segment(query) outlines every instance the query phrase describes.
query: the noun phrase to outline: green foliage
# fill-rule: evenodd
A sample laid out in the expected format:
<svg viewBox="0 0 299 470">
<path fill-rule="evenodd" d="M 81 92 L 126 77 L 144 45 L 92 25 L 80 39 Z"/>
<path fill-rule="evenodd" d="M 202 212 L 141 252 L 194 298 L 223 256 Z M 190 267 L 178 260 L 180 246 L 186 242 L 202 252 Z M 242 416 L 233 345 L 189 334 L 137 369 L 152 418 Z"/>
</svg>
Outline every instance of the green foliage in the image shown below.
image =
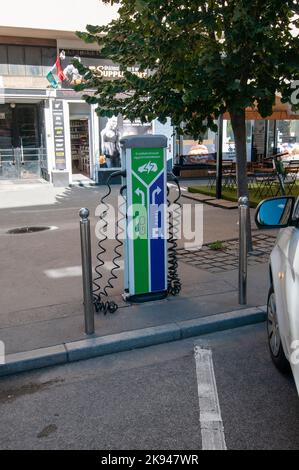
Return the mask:
<svg viewBox="0 0 299 470">
<path fill-rule="evenodd" d="M 213 243 L 208 246 L 210 250 L 215 251 L 222 251 L 226 248 L 225 247 L 224 243 L 220 241 L 217 241 Z"/>
<path fill-rule="evenodd" d="M 99 114 L 106 115 L 122 113 L 125 117 L 132 120 L 138 117 L 145 123 L 157 117 L 163 122 L 169 117 L 178 130 L 183 122 L 187 132 L 199 140 L 208 127 L 215 130 L 214 119 L 227 110 L 233 113 L 238 113 L 245 108 L 256 104 L 263 118 L 271 114 L 276 92 L 281 92 L 284 100 L 288 100 L 292 92 L 290 82 L 298 77 L 299 61 L 299 38 L 292 35 L 291 24 L 299 26 L 298 20 L 294 19 L 294 12 L 298 10 L 298 0 L 206 0 L 104 0 L 105 3 L 119 3 L 119 17 L 107 26 L 100 27 L 88 26 L 86 32 L 77 34 L 85 41 L 97 43 L 101 50 L 101 56 L 112 60 L 120 66 L 125 75 L 122 79 L 106 82 L 96 70 L 91 72 L 80 65 L 81 72 L 85 74 L 86 84 L 77 87 L 77 90 L 96 89 L 94 97 L 85 97 L 89 103 L 99 103 Z M 146 77 L 138 76 L 127 69 L 137 65 L 141 72 L 148 72 Z"/>
</svg>

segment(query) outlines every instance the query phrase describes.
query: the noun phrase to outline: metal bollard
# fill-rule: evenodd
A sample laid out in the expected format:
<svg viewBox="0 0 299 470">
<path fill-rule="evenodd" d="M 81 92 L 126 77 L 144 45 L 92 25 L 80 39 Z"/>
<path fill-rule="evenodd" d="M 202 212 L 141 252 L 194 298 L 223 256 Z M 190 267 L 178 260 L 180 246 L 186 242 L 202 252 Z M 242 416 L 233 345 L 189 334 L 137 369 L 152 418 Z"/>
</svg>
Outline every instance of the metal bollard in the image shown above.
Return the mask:
<svg viewBox="0 0 299 470">
<path fill-rule="evenodd" d="M 249 215 L 249 202 L 248 197 L 241 197 L 239 200 L 239 305 L 247 305 L 247 288 L 248 266 L 248 254 L 247 227 L 247 223 Z"/>
<path fill-rule="evenodd" d="M 82 264 L 83 282 L 84 305 L 85 323 L 85 333 L 88 335 L 93 335 L 95 332 L 95 318 L 93 298 L 92 285 L 92 268 L 91 245 L 90 223 L 89 216 L 90 213 L 88 209 L 85 208 L 81 209 L 79 214 L 81 219 L 80 223 L 81 245 Z"/>
</svg>

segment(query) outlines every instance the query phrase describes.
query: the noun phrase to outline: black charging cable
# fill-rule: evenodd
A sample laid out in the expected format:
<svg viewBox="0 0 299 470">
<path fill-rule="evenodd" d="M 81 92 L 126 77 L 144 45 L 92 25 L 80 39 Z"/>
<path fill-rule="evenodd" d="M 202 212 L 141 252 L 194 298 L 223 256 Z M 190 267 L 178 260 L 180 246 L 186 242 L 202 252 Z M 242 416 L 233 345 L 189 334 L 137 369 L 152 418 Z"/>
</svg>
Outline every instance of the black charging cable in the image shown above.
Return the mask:
<svg viewBox="0 0 299 470">
<path fill-rule="evenodd" d="M 112 314 L 116 313 L 119 307 L 114 301 L 109 300 L 109 295 L 108 291 L 114 288 L 113 284 L 118 278 L 116 274 L 120 267 L 119 261 L 122 256 L 121 250 L 124 244 L 121 238 L 122 233 L 126 230 L 121 225 L 126 218 L 126 202 L 124 194 L 127 192 L 127 186 L 123 186 L 120 191 L 121 196 L 125 199 L 120 208 L 121 218 L 117 220 L 116 227 L 116 240 L 117 244 L 114 248 L 113 266 L 110 277 L 104 289 L 101 285 L 103 277 L 102 269 L 105 264 L 103 258 L 107 251 L 105 245 L 108 239 L 107 233 L 109 224 L 107 218 L 109 207 L 106 202 L 112 193 L 111 180 L 118 177 L 126 177 L 126 171 L 118 171 L 109 176 L 107 182 L 108 192 L 101 198 L 101 204 L 106 208 L 99 217 L 103 224 L 101 234 L 103 237 L 98 243 L 99 250 L 97 256 L 98 263 L 95 269 L 96 277 L 93 282 L 94 286 L 93 292 L 95 309 L 97 313 Z M 168 257 L 169 261 L 168 272 L 168 294 L 175 296 L 179 295 L 182 289 L 182 284 L 179 275 L 179 269 L 177 255 L 177 247 L 178 249 L 176 228 L 180 222 L 181 213 L 180 208 L 181 190 L 179 181 L 174 174 L 168 173 L 168 180 L 172 181 L 177 187 L 178 191 L 178 195 L 172 204 L 170 200 L 170 189 L 168 186 L 168 208 L 173 204 L 176 208 L 171 215 L 169 213 L 169 222 Z"/>
<path fill-rule="evenodd" d="M 108 192 L 101 198 L 101 203 L 105 208 L 104 212 L 100 215 L 100 219 L 103 224 L 101 234 L 103 237 L 98 243 L 99 250 L 97 254 L 97 259 L 98 263 L 95 269 L 96 277 L 93 282 L 94 286 L 93 294 L 95 309 L 97 313 L 103 312 L 104 315 L 116 313 L 119 307 L 114 301 L 109 300 L 108 290 L 114 289 L 113 282 L 118 279 L 116 273 L 120 268 L 118 261 L 122 257 L 121 248 L 124 246 L 119 233 L 120 224 L 122 221 L 118 220 L 116 226 L 116 238 L 117 244 L 114 248 L 114 253 L 115 255 L 112 262 L 114 266 L 111 271 L 111 276 L 108 281 L 106 286 L 102 290 L 101 282 L 103 278 L 102 269 L 105 264 L 103 258 L 107 251 L 105 245 L 108 239 L 107 233 L 108 231 L 108 222 L 107 218 L 109 207 L 106 202 L 112 192 L 111 184 L 111 180 L 118 177 L 126 177 L 126 171 L 117 171 L 110 175 L 107 181 Z M 121 194 L 122 196 L 126 188 L 124 186 L 121 190 Z"/>
<path fill-rule="evenodd" d="M 181 217 L 181 206 L 180 201 L 182 193 L 178 178 L 172 173 L 168 173 L 168 180 L 172 181 L 177 187 L 178 191 L 178 195 L 175 200 L 171 204 L 170 197 L 170 189 L 168 185 L 168 208 L 172 205 L 176 208 L 171 215 L 169 212 L 169 220 L 168 259 L 169 264 L 168 269 L 168 293 L 173 296 L 178 296 L 182 289 L 182 283 L 179 274 L 179 268 L 177 254 L 178 245 L 177 240 L 177 227 L 179 226 Z"/>
</svg>

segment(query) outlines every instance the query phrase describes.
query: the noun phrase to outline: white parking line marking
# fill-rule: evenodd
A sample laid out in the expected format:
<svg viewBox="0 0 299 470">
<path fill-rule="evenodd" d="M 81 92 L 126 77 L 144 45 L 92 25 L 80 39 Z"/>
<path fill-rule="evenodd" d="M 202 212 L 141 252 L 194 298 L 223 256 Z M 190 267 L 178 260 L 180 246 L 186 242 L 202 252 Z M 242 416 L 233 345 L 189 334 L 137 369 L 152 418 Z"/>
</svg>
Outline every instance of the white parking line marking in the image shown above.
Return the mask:
<svg viewBox="0 0 299 470">
<path fill-rule="evenodd" d="M 178 189 L 176 185 L 172 183 L 168 183 L 169 186 L 177 190 L 178 192 Z M 183 186 L 181 186 L 181 191 L 188 192 L 188 188 Z"/>
<path fill-rule="evenodd" d="M 52 269 L 44 271 L 44 273 L 48 278 L 53 279 L 73 278 L 78 277 L 82 277 L 82 267 L 80 266 L 74 266 L 72 267 L 68 267 L 57 269 Z M 111 262 L 106 262 L 104 266 L 100 269 L 103 269 L 109 272 L 110 271 L 115 268 L 115 265 Z M 117 271 L 123 271 L 124 269 L 124 261 L 119 261 L 118 264 L 120 265 L 120 269 Z"/>
<path fill-rule="evenodd" d="M 76 266 L 72 267 L 67 267 L 59 269 L 53 269 L 44 271 L 44 272 L 48 278 L 53 279 L 73 278 L 82 276 L 82 267 L 80 266 Z"/>
<path fill-rule="evenodd" d="M 200 421 L 202 440 L 202 450 L 207 451 L 227 450 L 225 438 L 224 429 L 221 413 L 218 395 L 213 363 L 212 351 L 195 347 L 195 356 L 198 390 L 200 417 Z"/>
</svg>

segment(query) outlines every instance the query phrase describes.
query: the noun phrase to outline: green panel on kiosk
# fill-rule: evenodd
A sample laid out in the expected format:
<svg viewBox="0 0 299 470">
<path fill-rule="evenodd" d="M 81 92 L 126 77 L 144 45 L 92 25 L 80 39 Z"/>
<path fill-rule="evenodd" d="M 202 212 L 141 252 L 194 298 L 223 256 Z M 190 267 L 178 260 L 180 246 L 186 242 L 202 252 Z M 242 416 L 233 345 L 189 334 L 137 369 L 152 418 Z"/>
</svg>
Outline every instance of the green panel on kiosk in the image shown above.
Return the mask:
<svg viewBox="0 0 299 470">
<path fill-rule="evenodd" d="M 164 169 L 164 149 L 160 148 L 155 148 L 141 149 L 132 149 L 132 168 L 135 173 L 145 184 L 149 186 Z"/>
<path fill-rule="evenodd" d="M 167 205 L 167 173 L 166 150 L 168 143 L 167 138 L 163 136 L 131 136 L 122 139 L 123 156 L 126 173 L 128 221 L 128 233 L 133 236 L 128 237 L 126 246 L 127 258 L 125 270 L 125 276 L 128 281 L 128 298 L 141 300 L 143 299 L 158 298 L 159 295 L 167 296 L 167 241 L 163 235 L 166 224 L 166 217 L 160 214 L 158 208 Z"/>
<path fill-rule="evenodd" d="M 134 268 L 135 290 L 135 295 L 149 292 L 150 287 L 149 276 L 149 263 L 148 240 L 148 219 L 147 215 L 148 199 L 148 192 L 147 187 L 140 182 L 133 174 L 132 177 L 134 217 L 134 221 L 133 223 L 135 240 L 134 241 Z"/>
</svg>

